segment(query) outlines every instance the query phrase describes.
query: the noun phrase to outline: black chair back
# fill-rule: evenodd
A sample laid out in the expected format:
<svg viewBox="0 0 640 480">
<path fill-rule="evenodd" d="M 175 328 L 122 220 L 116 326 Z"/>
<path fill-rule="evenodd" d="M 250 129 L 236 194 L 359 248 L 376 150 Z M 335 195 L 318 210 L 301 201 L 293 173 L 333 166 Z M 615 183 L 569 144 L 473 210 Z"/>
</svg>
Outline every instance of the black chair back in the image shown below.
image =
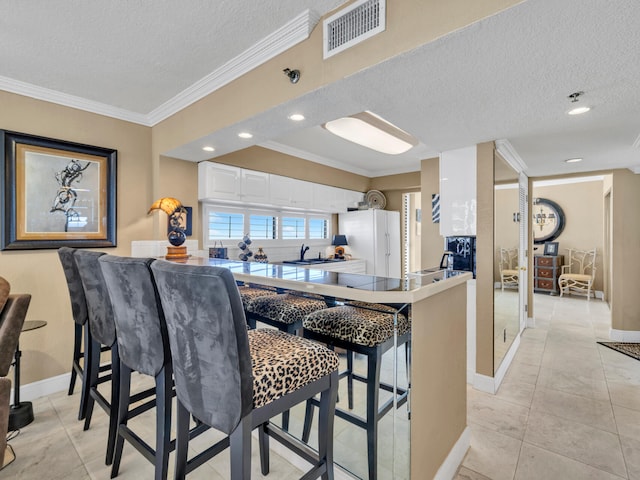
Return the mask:
<svg viewBox="0 0 640 480">
<path fill-rule="evenodd" d="M 229 435 L 253 408 L 253 390 L 252 367 L 246 324 L 242 305 L 235 281 L 229 270 L 217 267 L 176 264 L 159 260 L 150 265 L 156 281 L 166 319 L 173 362 L 174 376 L 178 399 L 186 409 L 203 422 Z"/>
</svg>

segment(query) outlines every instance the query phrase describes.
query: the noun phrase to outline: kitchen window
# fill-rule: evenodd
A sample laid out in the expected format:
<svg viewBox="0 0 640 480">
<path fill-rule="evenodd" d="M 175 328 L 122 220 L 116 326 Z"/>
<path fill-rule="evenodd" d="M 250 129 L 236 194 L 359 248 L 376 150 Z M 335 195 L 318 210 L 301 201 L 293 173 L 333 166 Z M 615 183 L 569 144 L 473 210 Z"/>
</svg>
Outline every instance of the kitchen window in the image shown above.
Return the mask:
<svg viewBox="0 0 640 480">
<path fill-rule="evenodd" d="M 319 244 L 324 243 L 331 238 L 331 214 L 276 212 L 267 210 L 255 209 L 249 209 L 224 205 L 203 204 L 203 222 L 207 227 L 204 233 L 204 244 L 212 247 L 214 242 L 222 240 L 241 240 L 245 233 L 248 233 L 253 240 L 260 240 L 263 245 L 267 242 L 285 245 L 290 244 L 296 244 L 301 241 L 315 240 Z"/>
</svg>

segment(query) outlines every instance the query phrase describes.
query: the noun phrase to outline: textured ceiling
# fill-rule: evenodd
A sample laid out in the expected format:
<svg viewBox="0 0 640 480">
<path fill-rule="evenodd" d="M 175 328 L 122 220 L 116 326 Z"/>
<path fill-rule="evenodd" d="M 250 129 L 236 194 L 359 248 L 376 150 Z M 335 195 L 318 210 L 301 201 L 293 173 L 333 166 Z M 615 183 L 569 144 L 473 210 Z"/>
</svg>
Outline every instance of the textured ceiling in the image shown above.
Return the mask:
<svg viewBox="0 0 640 480">
<path fill-rule="evenodd" d="M 215 144 L 217 156 L 256 144 L 370 176 L 418 170 L 420 160 L 447 150 L 496 139 L 506 139 L 525 164 L 528 175 L 537 176 L 627 167 L 640 171 L 640 89 L 636 87 L 640 73 L 640 1 L 620 0 L 612 4 L 597 0 L 530 0 L 440 39 L 220 131 L 164 154 L 195 161 L 211 157 L 200 150 L 203 142 Z M 210 2 L 181 2 L 157 1 L 141 9 L 128 2 L 30 2 L 12 1 L 0 17 L 0 75 L 141 113 L 149 112 L 289 21 L 307 7 L 321 14 L 343 2 L 338 1 L 218 2 L 213 13 Z M 389 156 L 375 153 L 333 137 L 318 126 L 329 119 L 370 109 L 417 137 L 422 144 L 403 155 Z M 567 117 L 569 93 L 583 89 L 583 101 L 594 108 L 584 116 Z M 305 113 L 307 121 L 295 125 L 285 118 L 293 110 Z M 255 132 L 252 141 L 240 141 L 235 134 L 241 128 Z M 578 156 L 585 158 L 580 164 L 566 164 L 562 160 Z"/>
</svg>

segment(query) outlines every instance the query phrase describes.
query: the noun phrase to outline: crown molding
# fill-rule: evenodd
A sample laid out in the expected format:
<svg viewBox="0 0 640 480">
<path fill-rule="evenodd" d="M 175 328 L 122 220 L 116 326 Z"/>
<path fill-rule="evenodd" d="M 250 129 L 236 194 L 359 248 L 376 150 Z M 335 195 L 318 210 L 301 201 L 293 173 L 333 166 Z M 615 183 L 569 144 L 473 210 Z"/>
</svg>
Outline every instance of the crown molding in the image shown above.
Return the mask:
<svg viewBox="0 0 640 480">
<path fill-rule="evenodd" d="M 308 38 L 311 32 L 320 19 L 320 15 L 312 10 L 308 9 L 242 53 L 166 102 L 147 114 L 138 113 L 45 88 L 5 77 L 0 76 L 0 89 L 28 97 L 147 126 L 153 126 L 211 93 Z"/>
<path fill-rule="evenodd" d="M 288 155 L 296 157 L 345 171 L 345 164 L 330 158 L 315 154 L 293 147 L 273 141 L 267 141 L 259 144 L 258 146 L 279 152 Z M 349 171 L 353 173 L 369 177 L 373 176 L 372 172 L 355 167 L 349 166 Z"/>
<path fill-rule="evenodd" d="M 311 10 L 306 10 L 279 29 L 275 31 L 242 53 L 192 85 L 148 114 L 148 120 L 153 126 L 248 72 L 301 42 L 307 39 L 320 18 L 318 14 Z"/>
<path fill-rule="evenodd" d="M 515 149 L 510 143 L 507 139 L 500 139 L 495 141 L 496 149 L 500 155 L 504 158 L 517 173 L 524 173 L 527 169 L 527 165 L 519 155 Z"/>
<path fill-rule="evenodd" d="M 6 77 L 0 76 L 0 90 L 2 90 L 36 99 L 61 105 L 122 120 L 147 126 L 151 126 L 146 115 L 133 112 L 123 109 L 87 99 L 38 86 Z"/>
</svg>

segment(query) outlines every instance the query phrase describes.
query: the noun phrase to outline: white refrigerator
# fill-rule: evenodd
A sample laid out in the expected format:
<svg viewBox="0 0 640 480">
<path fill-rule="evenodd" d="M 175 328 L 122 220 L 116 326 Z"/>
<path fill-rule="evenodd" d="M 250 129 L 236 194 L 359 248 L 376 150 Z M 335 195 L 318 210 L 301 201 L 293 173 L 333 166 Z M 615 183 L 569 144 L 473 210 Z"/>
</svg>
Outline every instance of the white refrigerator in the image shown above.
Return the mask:
<svg viewBox="0 0 640 480">
<path fill-rule="evenodd" d="M 378 209 L 369 209 L 349 212 L 339 215 L 339 233 L 346 235 L 348 244 L 346 251 L 351 254 L 354 258 L 366 260 L 366 274 L 396 278 L 401 278 L 400 214 L 396 211 L 389 211 Z"/>
</svg>

